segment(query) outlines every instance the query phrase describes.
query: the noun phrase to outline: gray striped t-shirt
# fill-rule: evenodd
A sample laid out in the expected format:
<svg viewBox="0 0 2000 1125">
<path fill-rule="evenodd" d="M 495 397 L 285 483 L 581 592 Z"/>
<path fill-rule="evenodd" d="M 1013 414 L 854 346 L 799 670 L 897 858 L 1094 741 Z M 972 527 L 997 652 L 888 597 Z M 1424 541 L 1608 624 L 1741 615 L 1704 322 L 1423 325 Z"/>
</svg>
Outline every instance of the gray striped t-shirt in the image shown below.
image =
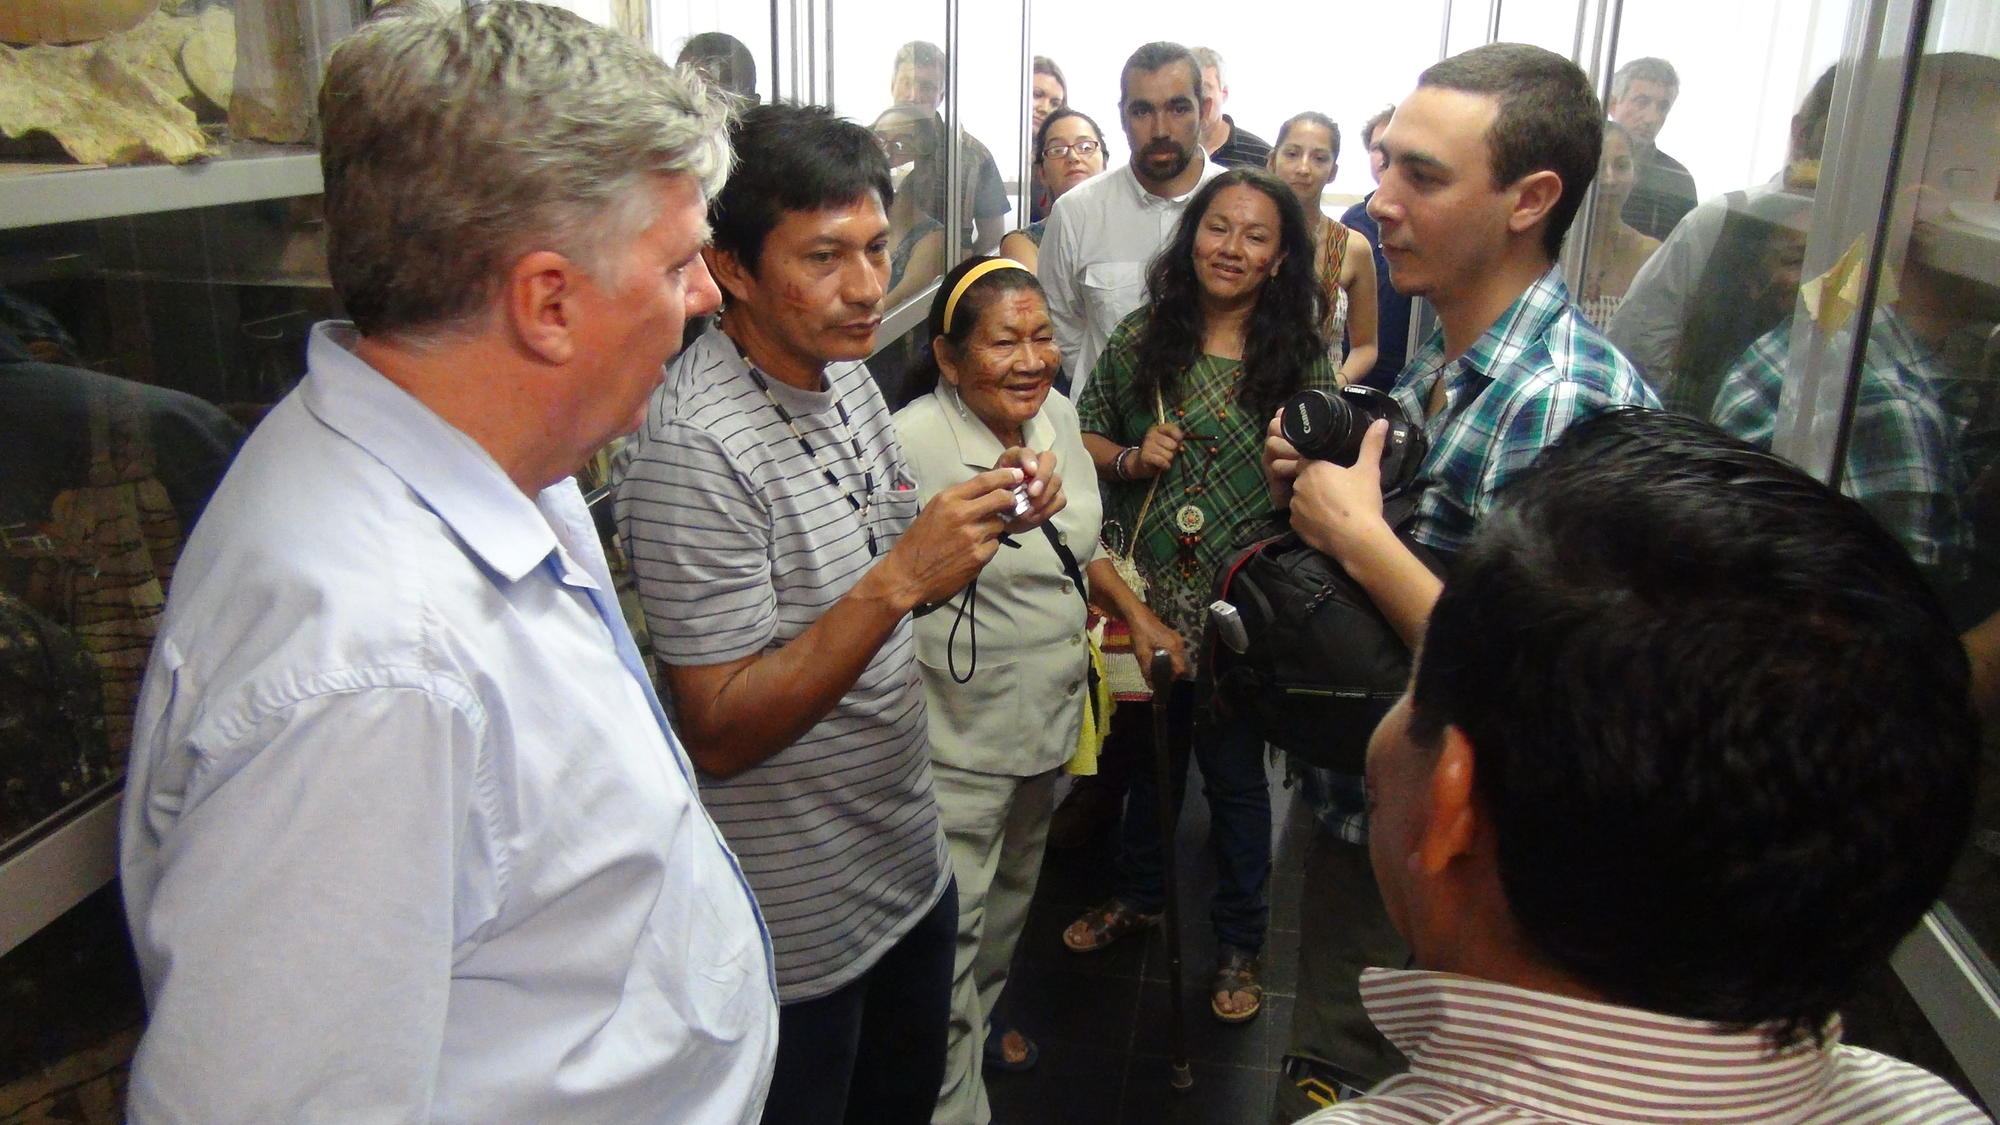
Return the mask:
<svg viewBox="0 0 2000 1125">
<path fill-rule="evenodd" d="M 752 378 L 744 360 L 720 329 L 712 329 L 672 363 L 616 488 L 615 510 L 658 659 L 671 664 L 714 665 L 777 649 L 801 634 L 873 565 L 867 530 L 885 554 L 919 510 L 880 390 L 861 364 L 837 364 L 826 370 L 827 390 L 812 394 L 768 378 L 768 385 L 818 455 L 810 458 Z M 774 944 L 780 1001 L 787 1004 L 826 995 L 860 976 L 939 900 L 950 871 L 932 789 L 923 697 L 910 620 L 903 620 L 834 709 L 797 742 L 731 779 L 700 776 L 702 800 L 735 851 L 757 896 Z M 827 483 L 821 465 L 835 473 L 843 488 Z M 855 512 L 847 493 L 866 505 Z"/>
</svg>

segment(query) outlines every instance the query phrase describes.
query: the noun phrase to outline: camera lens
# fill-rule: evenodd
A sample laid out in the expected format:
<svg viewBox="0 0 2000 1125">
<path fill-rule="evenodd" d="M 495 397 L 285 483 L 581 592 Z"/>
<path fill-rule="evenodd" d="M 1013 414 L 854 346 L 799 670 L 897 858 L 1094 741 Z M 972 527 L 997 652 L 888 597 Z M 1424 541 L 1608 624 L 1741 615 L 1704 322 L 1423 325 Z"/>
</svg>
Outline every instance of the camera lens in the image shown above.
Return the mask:
<svg viewBox="0 0 2000 1125">
<path fill-rule="evenodd" d="M 1351 466 L 1357 457 L 1361 440 L 1372 417 L 1356 409 L 1342 397 L 1317 389 L 1309 389 L 1297 393 L 1285 403 L 1280 420 L 1280 433 L 1306 458 Z"/>
</svg>

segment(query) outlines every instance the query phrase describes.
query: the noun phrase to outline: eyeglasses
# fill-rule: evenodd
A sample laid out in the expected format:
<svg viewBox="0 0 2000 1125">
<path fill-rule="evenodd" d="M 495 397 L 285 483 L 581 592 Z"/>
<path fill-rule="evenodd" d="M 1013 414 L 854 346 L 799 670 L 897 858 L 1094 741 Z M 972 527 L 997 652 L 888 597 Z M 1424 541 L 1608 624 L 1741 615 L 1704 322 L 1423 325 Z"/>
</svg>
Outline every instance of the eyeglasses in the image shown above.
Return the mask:
<svg viewBox="0 0 2000 1125">
<path fill-rule="evenodd" d="M 1098 140 L 1084 139 L 1068 144 L 1057 143 L 1047 146 L 1043 151 L 1044 158 L 1064 159 L 1073 153 L 1077 156 L 1087 158 L 1099 152 L 1103 146 Z"/>
</svg>

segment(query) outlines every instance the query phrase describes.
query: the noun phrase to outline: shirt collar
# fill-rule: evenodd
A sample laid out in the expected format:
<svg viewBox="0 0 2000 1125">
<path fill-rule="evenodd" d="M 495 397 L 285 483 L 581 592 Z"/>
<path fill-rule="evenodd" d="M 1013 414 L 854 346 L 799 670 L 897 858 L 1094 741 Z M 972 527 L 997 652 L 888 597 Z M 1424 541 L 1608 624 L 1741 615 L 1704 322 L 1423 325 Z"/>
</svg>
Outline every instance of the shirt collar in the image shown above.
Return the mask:
<svg viewBox="0 0 2000 1125">
<path fill-rule="evenodd" d="M 1571 300 L 1559 266 L 1552 266 L 1516 298 L 1495 322 L 1455 361 L 1445 363 L 1443 327 L 1435 329 L 1423 347 L 1406 363 L 1406 371 L 1417 373 L 1409 384 L 1421 402 L 1433 383 L 1431 376 L 1440 372 L 1446 380 L 1451 400 L 1458 400 L 1457 388 L 1467 383 L 1482 389 L 1538 341 Z"/>
<path fill-rule="evenodd" d="M 1734 1031 L 1714 1023 L 1566 997 L 1448 973 L 1370 968 L 1362 973 L 1361 994 L 1370 1019 L 1410 1058 L 1412 1078 L 1440 1083 L 1481 1101 L 1537 1109 L 1559 1120 L 1596 1125 L 1701 1121 L 1709 1125 L 1766 1125 L 1807 1119 L 1829 1079 L 1841 1026 L 1836 1018 L 1828 1025 L 1825 1047 L 1803 1042 L 1772 1053 L 1762 1030 Z"/>
<path fill-rule="evenodd" d="M 1197 159 L 1202 170 L 1196 184 L 1186 192 L 1176 197 L 1160 197 L 1147 190 L 1139 180 L 1129 161 L 1123 168 L 1123 180 L 1137 205 L 1142 208 L 1182 206 L 1212 178 L 1226 170 L 1212 163 L 1207 152 L 1197 145 Z"/>
<path fill-rule="evenodd" d="M 1005 449 L 997 435 L 964 404 L 956 389 L 941 381 L 936 393 L 946 425 L 956 445 L 963 464 L 983 471 L 994 468 Z M 1043 409 L 1022 427 L 1025 445 L 1038 452 L 1045 451 L 1054 445 L 1054 434 Z M 1050 389 L 1050 395 L 1060 393 Z"/>
<path fill-rule="evenodd" d="M 308 344 L 308 370 L 300 391 L 304 405 L 320 422 L 347 438 L 390 470 L 488 567 L 510 583 L 518 580 L 544 562 L 557 547 L 556 535 L 536 501 L 524 494 L 483 447 L 358 357 L 351 350 L 359 335 L 350 322 L 328 321 L 314 326 Z M 566 479 L 550 489 L 571 487 Z"/>
</svg>

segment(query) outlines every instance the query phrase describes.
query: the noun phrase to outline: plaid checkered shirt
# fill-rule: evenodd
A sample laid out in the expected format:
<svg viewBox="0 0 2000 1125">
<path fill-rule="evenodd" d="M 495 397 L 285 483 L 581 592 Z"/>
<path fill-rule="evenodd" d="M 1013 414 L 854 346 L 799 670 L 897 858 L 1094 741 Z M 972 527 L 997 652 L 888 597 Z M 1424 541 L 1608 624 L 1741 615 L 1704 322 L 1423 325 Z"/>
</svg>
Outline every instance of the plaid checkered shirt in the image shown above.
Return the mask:
<svg viewBox="0 0 2000 1125">
<path fill-rule="evenodd" d="M 1533 283 L 1459 359 L 1445 360 L 1442 330 L 1435 332 L 1401 372 L 1392 391 L 1408 418 L 1422 418 L 1430 449 L 1420 477 L 1425 481 L 1410 536 L 1437 551 L 1458 551 L 1493 506 L 1498 493 L 1572 423 L 1621 406 L 1660 407 L 1637 371 L 1573 305 L 1558 268 L 1553 267 Z M 1302 792 L 1321 824 L 1349 843 L 1366 843 L 1363 790 L 1357 779 L 1308 768 L 1301 778 Z M 1440 379 L 1446 388 L 1444 408 L 1427 417 L 1427 405 Z"/>
<path fill-rule="evenodd" d="M 1459 359 L 1446 361 L 1441 328 L 1408 362 L 1392 392 L 1410 419 L 1423 418 L 1430 449 L 1421 475 L 1426 484 L 1416 510 L 1412 537 L 1437 551 L 1458 551 L 1494 504 L 1498 492 L 1574 422 L 1623 406 L 1659 408 L 1659 401 L 1628 360 L 1575 309 L 1558 267 L 1553 267 L 1529 287 Z M 1442 409 L 1427 418 L 1427 404 L 1438 381 L 1443 380 L 1446 398 Z"/>
<path fill-rule="evenodd" d="M 1841 491 L 1864 505 L 1905 547 L 1916 561 L 1950 578 L 1961 577 L 1970 548 L 1970 533 L 1959 501 L 1969 487 L 1959 454 L 1961 423 L 1943 407 L 1942 368 L 1933 350 L 1915 338 L 1893 310 L 1878 311 L 1868 336 L 1841 475 Z M 1765 450 L 1771 449 L 1789 354 L 1792 323 L 1789 319 L 1753 343 L 1724 379 L 1711 414 L 1716 426 Z"/>
</svg>

